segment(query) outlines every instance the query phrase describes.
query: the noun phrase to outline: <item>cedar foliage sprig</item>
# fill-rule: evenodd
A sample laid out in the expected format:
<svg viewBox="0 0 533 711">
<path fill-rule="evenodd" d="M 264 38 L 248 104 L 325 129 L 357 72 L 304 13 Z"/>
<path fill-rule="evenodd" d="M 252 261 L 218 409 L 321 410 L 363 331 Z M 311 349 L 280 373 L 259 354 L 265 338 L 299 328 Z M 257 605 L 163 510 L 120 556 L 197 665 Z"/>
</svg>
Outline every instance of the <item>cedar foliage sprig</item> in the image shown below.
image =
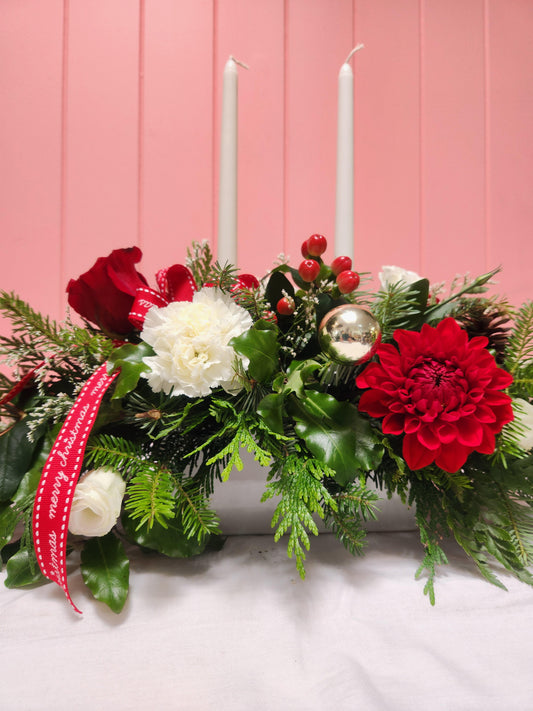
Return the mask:
<svg viewBox="0 0 533 711">
<path fill-rule="evenodd" d="M 335 473 L 319 461 L 307 456 L 295 441 L 293 451 L 284 458 L 275 462 L 266 491 L 263 495 L 261 501 L 265 501 L 276 496 L 281 496 L 271 522 L 272 527 L 277 527 L 274 539 L 276 543 L 284 534 L 288 533 L 287 553 L 291 559 L 295 555 L 297 569 L 301 578 L 305 579 L 305 569 L 304 564 L 306 557 L 305 550 L 309 551 L 310 545 L 309 534 L 318 535 L 318 529 L 313 517 L 315 513 L 322 519 L 325 515 L 325 507 L 331 512 L 337 511 L 337 504 L 323 483 L 323 477 L 332 477 Z"/>
</svg>

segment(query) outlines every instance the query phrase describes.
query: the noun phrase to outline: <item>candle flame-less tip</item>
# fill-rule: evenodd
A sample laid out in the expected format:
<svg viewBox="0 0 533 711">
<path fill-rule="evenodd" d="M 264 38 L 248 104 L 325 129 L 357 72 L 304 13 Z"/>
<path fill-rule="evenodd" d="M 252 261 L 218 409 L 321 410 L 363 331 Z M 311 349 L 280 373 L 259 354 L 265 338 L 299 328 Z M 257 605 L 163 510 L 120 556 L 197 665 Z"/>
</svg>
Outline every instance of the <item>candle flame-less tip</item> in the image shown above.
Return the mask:
<svg viewBox="0 0 533 711">
<path fill-rule="evenodd" d="M 364 48 L 364 44 L 360 43 L 357 46 L 352 49 L 345 61 L 345 63 L 348 63 L 354 54 L 358 51 Z"/>
<path fill-rule="evenodd" d="M 240 66 L 248 70 L 250 69 L 249 65 L 237 59 L 232 55 L 230 55 L 229 59 L 233 61 Z"/>
</svg>

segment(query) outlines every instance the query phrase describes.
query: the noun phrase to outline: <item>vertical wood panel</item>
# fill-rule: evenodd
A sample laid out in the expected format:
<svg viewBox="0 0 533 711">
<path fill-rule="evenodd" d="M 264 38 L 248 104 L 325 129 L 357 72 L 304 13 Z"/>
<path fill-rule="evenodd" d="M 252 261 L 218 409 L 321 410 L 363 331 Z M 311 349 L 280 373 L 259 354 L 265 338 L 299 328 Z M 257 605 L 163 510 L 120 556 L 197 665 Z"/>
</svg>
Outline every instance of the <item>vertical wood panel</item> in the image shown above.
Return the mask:
<svg viewBox="0 0 533 711">
<path fill-rule="evenodd" d="M 419 118 L 420 88 L 420 21 L 418 0 L 409 0 L 399 3 L 394 0 L 356 0 L 355 12 L 356 41 L 365 43 L 365 47 L 356 57 L 355 68 L 355 253 L 357 267 L 372 271 L 375 277 L 383 264 L 395 264 L 416 271 L 420 270 L 420 123 Z"/>
<path fill-rule="evenodd" d="M 91 265 L 98 256 L 105 255 L 115 248 L 129 246 L 137 243 L 138 223 L 137 203 L 138 183 L 138 73 L 139 4 L 130 0 L 70 0 L 67 113 L 65 222 L 66 226 L 65 278 L 77 276 Z"/>
<path fill-rule="evenodd" d="M 483 0 L 448 0 L 445 4 L 438 0 L 425 0 L 423 75 L 421 118 L 423 125 L 423 217 L 422 232 L 424 241 L 422 269 L 426 275 L 438 281 L 450 278 L 456 273 L 481 272 L 487 269 L 485 247 L 485 164 L 484 57 L 484 23 Z"/>
<path fill-rule="evenodd" d="M 488 4 L 489 49 L 488 88 L 489 134 L 488 139 L 489 161 L 489 257 L 492 264 L 503 264 L 504 270 L 499 279 L 499 290 L 509 295 L 514 303 L 533 298 L 532 280 L 533 244 L 532 234 L 533 218 L 533 82 L 532 78 L 533 56 L 533 3 L 528 0 L 491 0 Z"/>
<path fill-rule="evenodd" d="M 218 0 L 215 51 L 215 114 L 214 129 L 215 151 L 214 175 L 215 195 L 215 216 L 218 209 L 218 162 L 219 156 L 222 72 L 228 57 L 232 55 L 249 65 L 249 70 L 239 68 L 239 142 L 238 165 L 238 262 L 243 271 L 261 274 L 271 267 L 273 260 L 282 249 L 283 217 L 283 63 L 284 32 L 283 0 L 271 0 L 267 2 L 250 2 L 246 0 Z"/>
<path fill-rule="evenodd" d="M 144 30 L 143 121 L 142 130 L 141 244 L 144 254 L 142 269 L 149 280 L 157 269 L 184 261 L 187 247 L 192 240 L 211 240 L 213 219 L 212 178 L 213 128 L 212 124 L 213 106 L 212 54 L 213 50 L 213 0 L 198 0 L 193 4 L 188 0 L 152 0 L 146 4 Z"/>
<path fill-rule="evenodd" d="M 290 0 L 288 7 L 288 21 L 286 108 L 286 250 L 296 265 L 300 261 L 300 243 L 313 233 L 322 233 L 330 240 L 326 258 L 333 257 L 335 213 L 336 129 L 337 121 L 337 79 L 340 68 L 353 45 L 353 13 L 351 0 L 335 0 L 327 3 L 316 0 Z"/>
<path fill-rule="evenodd" d="M 63 15 L 62 0 L 54 0 L 44 5 L 23 0 L 2 3 L 0 20 L 0 140 L 0 211 L 2 250 L 0 265 L 0 288 L 15 291 L 23 298 L 33 302 L 55 317 L 62 316 L 59 265 L 60 233 L 61 135 L 62 37 Z"/>
</svg>

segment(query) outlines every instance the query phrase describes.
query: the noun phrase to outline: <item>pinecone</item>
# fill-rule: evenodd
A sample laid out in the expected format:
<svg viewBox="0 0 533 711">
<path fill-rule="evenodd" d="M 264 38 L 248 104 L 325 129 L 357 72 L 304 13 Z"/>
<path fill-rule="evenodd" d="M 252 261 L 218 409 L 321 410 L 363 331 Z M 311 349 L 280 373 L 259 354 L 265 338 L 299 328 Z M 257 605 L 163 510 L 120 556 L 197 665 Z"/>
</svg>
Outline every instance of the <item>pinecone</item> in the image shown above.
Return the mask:
<svg viewBox="0 0 533 711">
<path fill-rule="evenodd" d="M 458 312 L 453 315 L 467 332 L 469 337 L 484 336 L 489 340 L 488 348 L 493 352 L 497 363 L 502 365 L 511 327 L 510 316 L 505 306 L 485 299 L 465 299 L 460 305 Z"/>
</svg>

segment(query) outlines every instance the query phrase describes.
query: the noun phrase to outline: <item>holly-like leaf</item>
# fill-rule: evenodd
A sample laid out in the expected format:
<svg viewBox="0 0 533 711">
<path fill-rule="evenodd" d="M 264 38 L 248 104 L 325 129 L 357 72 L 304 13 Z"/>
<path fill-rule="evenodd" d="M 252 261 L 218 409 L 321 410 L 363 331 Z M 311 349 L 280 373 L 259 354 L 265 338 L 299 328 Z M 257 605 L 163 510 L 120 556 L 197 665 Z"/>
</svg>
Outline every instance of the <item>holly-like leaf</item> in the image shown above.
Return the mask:
<svg viewBox="0 0 533 711">
<path fill-rule="evenodd" d="M 108 605 L 113 612 L 118 613 L 122 610 L 127 598 L 129 586 L 129 562 L 122 543 L 114 534 L 108 533 L 105 537 L 90 538 L 85 544 L 81 556 L 81 571 L 84 582 L 89 588 L 96 599 Z"/>
<path fill-rule="evenodd" d="M 120 399 L 135 389 L 142 373 L 149 370 L 149 366 L 144 362 L 144 358 L 155 355 L 153 349 L 147 343 L 141 342 L 138 344 L 126 344 L 113 351 L 108 360 L 111 367 L 110 372 L 120 369 L 120 373 L 117 379 L 112 399 Z"/>
<path fill-rule="evenodd" d="M 5 582 L 6 587 L 11 588 L 15 588 L 38 584 L 44 584 L 49 580 L 43 576 L 33 556 L 26 548 L 20 550 L 9 558 L 6 565 L 7 576 Z"/>
<path fill-rule="evenodd" d="M 284 402 L 285 399 L 283 394 L 279 393 L 271 393 L 262 399 L 257 409 L 258 414 L 262 417 L 269 429 L 280 434 L 284 432 L 283 424 Z"/>
<path fill-rule="evenodd" d="M 0 502 L 9 501 L 16 491 L 23 477 L 32 465 L 35 453 L 40 448 L 40 431 L 34 433 L 33 442 L 28 439 L 29 430 L 28 417 L 19 421 L 0 435 Z"/>
<path fill-rule="evenodd" d="M 140 546 L 155 550 L 167 556 L 177 558 L 187 558 L 202 553 L 205 548 L 208 538 L 201 543 L 195 537 L 187 538 L 179 519 L 175 518 L 166 521 L 167 527 L 165 528 L 155 520 L 150 529 L 146 523 L 137 528 L 138 521 L 130 518 L 125 511 L 121 518 L 125 533 L 130 540 Z"/>
<path fill-rule="evenodd" d="M 304 441 L 314 456 L 335 471 L 335 480 L 343 486 L 354 480 L 361 470 L 367 470 L 378 464 L 382 455 L 378 448 L 367 423 L 352 404 L 346 401 L 340 402 L 330 395 L 314 391 L 306 390 L 304 399 L 298 400 L 294 397 L 290 402 L 290 412 L 296 421 L 295 430 Z"/>
<path fill-rule="evenodd" d="M 279 345 L 276 331 L 259 329 L 253 327 L 241 335 L 232 339 L 230 343 L 237 352 L 249 358 L 250 362 L 247 370 L 250 377 L 259 382 L 264 382 L 268 380 L 278 368 L 278 363 Z"/>
</svg>

